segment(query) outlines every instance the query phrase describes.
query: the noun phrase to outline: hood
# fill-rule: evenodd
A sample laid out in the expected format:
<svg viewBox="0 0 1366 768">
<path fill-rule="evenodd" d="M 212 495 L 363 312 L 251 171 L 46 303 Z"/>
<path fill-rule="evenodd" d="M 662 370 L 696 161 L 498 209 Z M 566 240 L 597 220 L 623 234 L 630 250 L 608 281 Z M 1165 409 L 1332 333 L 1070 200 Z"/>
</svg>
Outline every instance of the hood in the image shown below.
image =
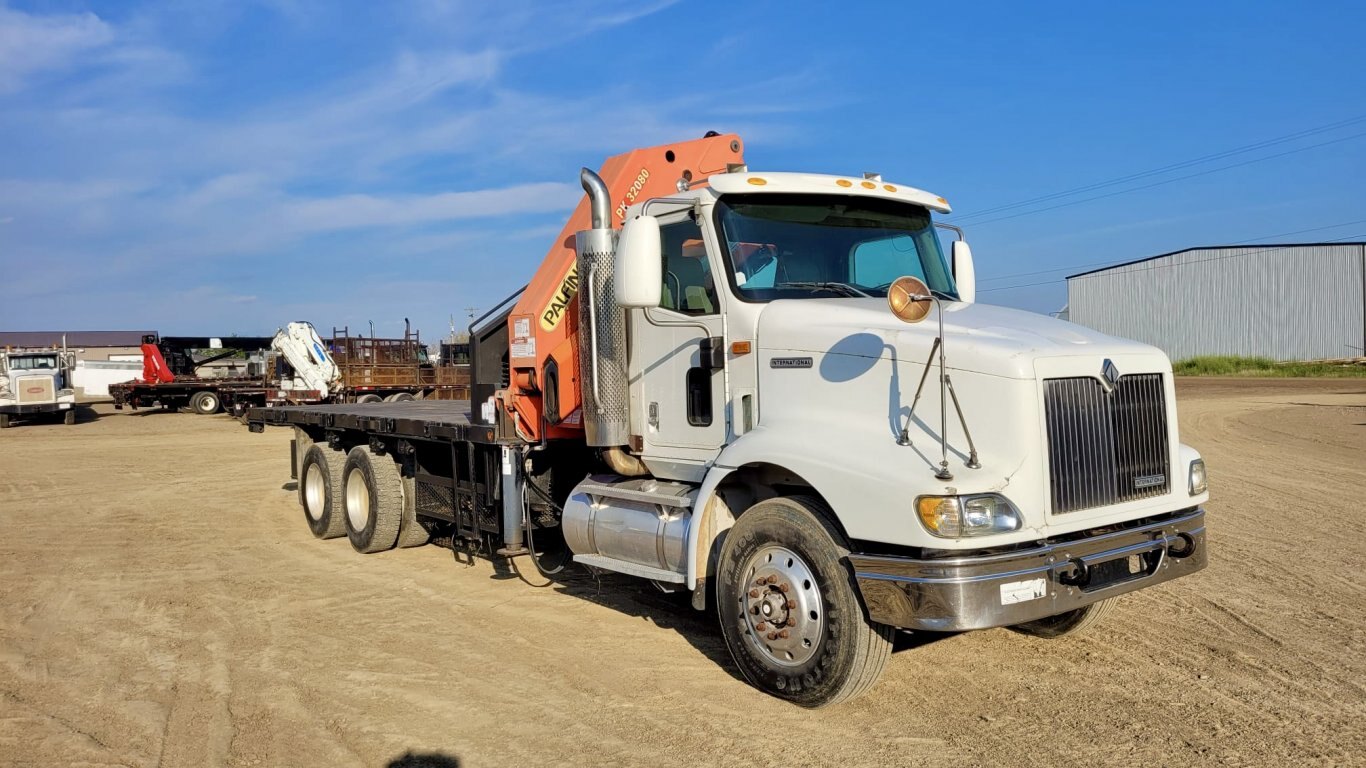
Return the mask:
<svg viewBox="0 0 1366 768">
<path fill-rule="evenodd" d="M 1085 327 L 1035 313 L 989 305 L 947 302 L 943 303 L 948 369 L 1015 378 L 1035 378 L 1033 362 L 1040 358 L 1134 354 L 1163 354 L 1152 346 L 1104 334 Z M 907 324 L 894 317 L 883 298 L 833 298 L 773 301 L 765 307 L 759 321 L 757 343 L 760 350 L 772 352 L 798 352 L 878 358 L 891 356 L 894 349 L 901 362 L 923 362 L 938 331 L 938 310 L 918 324 Z"/>
</svg>

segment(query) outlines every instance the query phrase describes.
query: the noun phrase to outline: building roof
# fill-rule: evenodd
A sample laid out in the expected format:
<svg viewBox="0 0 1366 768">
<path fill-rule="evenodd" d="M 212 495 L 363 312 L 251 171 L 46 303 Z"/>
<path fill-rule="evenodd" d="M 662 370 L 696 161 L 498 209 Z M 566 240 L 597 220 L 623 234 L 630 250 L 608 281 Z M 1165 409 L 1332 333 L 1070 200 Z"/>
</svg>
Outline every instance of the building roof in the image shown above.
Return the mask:
<svg viewBox="0 0 1366 768">
<path fill-rule="evenodd" d="M 1340 241 L 1336 242 L 1300 243 L 1249 244 L 1202 246 L 1186 248 L 1175 251 L 1116 264 L 1109 265 L 1067 276 L 1068 280 L 1101 272 L 1194 251 L 1249 249 L 1255 250 L 1259 249 L 1268 250 L 1307 247 L 1360 246 L 1366 246 L 1366 241 Z"/>
<path fill-rule="evenodd" d="M 0 347 L 33 348 L 58 347 L 62 345 L 64 335 L 67 347 L 137 347 L 141 345 L 143 336 L 157 333 L 149 330 L 145 331 L 130 330 L 124 331 L 58 331 L 0 331 Z"/>
</svg>

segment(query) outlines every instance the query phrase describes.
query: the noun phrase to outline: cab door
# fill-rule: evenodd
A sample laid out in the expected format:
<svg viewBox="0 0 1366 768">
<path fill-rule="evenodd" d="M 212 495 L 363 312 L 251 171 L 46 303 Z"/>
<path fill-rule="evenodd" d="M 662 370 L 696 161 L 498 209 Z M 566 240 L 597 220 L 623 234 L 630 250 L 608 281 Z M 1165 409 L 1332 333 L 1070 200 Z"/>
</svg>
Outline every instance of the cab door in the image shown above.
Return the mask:
<svg viewBox="0 0 1366 768">
<path fill-rule="evenodd" d="M 663 262 L 660 307 L 631 310 L 630 372 L 632 401 L 632 434 L 642 437 L 641 453 L 646 457 L 702 465 L 712 460 L 727 438 L 727 418 L 722 310 L 701 228 L 691 212 L 660 216 Z"/>
</svg>

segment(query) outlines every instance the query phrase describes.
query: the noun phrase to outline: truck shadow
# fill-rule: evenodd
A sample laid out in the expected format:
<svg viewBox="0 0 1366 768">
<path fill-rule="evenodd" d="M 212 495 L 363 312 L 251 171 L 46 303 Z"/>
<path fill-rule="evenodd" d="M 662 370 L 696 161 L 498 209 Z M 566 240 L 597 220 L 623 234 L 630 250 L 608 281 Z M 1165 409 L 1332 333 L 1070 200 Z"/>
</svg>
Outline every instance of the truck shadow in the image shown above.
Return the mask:
<svg viewBox="0 0 1366 768">
<path fill-rule="evenodd" d="M 427 752 L 421 753 L 409 751 L 404 754 L 392 760 L 386 764 L 386 768 L 458 768 L 461 764 L 458 758 L 441 752 Z"/>
<path fill-rule="evenodd" d="M 659 628 L 675 632 L 710 661 L 723 669 L 736 680 L 743 681 L 723 641 L 712 610 L 698 611 L 691 606 L 691 594 L 684 589 L 670 594 L 633 577 L 610 573 L 593 573 L 579 566 L 570 566 L 549 585 L 558 593 L 574 597 L 650 623 Z"/>
<path fill-rule="evenodd" d="M 669 594 L 634 577 L 605 572 L 593 573 L 579 566 L 571 565 L 549 582 L 525 564 L 518 566 L 531 570 L 530 574 L 516 571 L 500 577 L 521 578 L 535 586 L 550 587 L 557 593 L 577 598 L 650 623 L 659 628 L 676 632 L 691 646 L 738 681 L 745 681 L 734 663 L 721 635 L 712 605 L 703 611 L 694 610 L 691 603 L 691 594 L 685 590 Z M 915 650 L 956 637 L 964 633 L 904 632 L 896 633 L 893 640 L 893 655 Z"/>
</svg>

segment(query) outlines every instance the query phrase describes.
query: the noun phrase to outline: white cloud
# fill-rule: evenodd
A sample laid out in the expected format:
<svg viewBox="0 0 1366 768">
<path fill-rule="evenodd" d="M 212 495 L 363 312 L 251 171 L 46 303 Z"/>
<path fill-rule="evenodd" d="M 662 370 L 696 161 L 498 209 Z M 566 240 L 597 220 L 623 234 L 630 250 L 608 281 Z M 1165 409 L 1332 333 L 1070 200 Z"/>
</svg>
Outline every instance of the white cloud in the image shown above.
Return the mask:
<svg viewBox="0 0 1366 768">
<path fill-rule="evenodd" d="M 84 54 L 108 44 L 114 39 L 113 29 L 92 13 L 36 16 L 0 6 L 0 93 L 12 92 L 23 88 L 29 78 L 39 73 L 69 68 Z"/>
<path fill-rule="evenodd" d="M 563 183 L 542 182 L 504 188 L 434 194 L 381 197 L 370 195 L 351 195 L 294 201 L 281 205 L 273 215 L 282 227 L 297 232 L 342 230 L 362 227 L 391 226 L 450 221 L 567 209 L 574 205 L 582 191 L 572 185 Z"/>
<path fill-rule="evenodd" d="M 754 136 L 763 125 L 739 110 L 717 118 L 728 107 L 779 99 L 808 85 L 758 79 L 691 91 L 619 84 L 589 91 L 526 77 L 547 49 L 664 9 L 670 2 L 590 4 L 579 2 L 515 9 L 484 3 L 441 3 L 419 29 L 378 32 L 373 50 L 328 61 L 348 63 L 305 87 L 253 88 L 223 73 L 233 62 L 211 58 L 217 31 L 245 23 L 241 6 L 224 0 L 201 13 L 150 5 L 112 22 L 87 15 L 40 16 L 0 10 L 0 30 L 47 28 L 45 63 L 12 75 L 3 64 L 17 53 L 0 39 L 0 81 L 20 84 L 0 94 L 0 133 L 26 142 L 0 169 L 0 249 L 23 264 L 5 277 L 11 308 L 63 298 L 97 326 L 100 311 L 120 318 L 137 306 L 141 324 L 167 325 L 147 313 L 227 320 L 259 311 L 269 325 L 295 313 L 330 323 L 347 303 L 383 305 L 388 315 L 407 310 L 402 290 L 374 292 L 424 267 L 438 274 L 459 267 L 460 277 L 442 299 L 481 305 L 485 293 L 500 298 L 539 261 L 582 193 L 575 182 L 577 168 L 632 147 L 738 128 Z M 278 0 L 297 38 L 328 34 L 329 4 Z M 58 269 L 80 273 L 80 285 L 50 279 Z M 234 103 L 221 109 L 212 94 L 221 87 Z M 24 88 L 57 71 L 73 75 Z M 307 283 L 308 297 L 290 295 Z"/>
</svg>

